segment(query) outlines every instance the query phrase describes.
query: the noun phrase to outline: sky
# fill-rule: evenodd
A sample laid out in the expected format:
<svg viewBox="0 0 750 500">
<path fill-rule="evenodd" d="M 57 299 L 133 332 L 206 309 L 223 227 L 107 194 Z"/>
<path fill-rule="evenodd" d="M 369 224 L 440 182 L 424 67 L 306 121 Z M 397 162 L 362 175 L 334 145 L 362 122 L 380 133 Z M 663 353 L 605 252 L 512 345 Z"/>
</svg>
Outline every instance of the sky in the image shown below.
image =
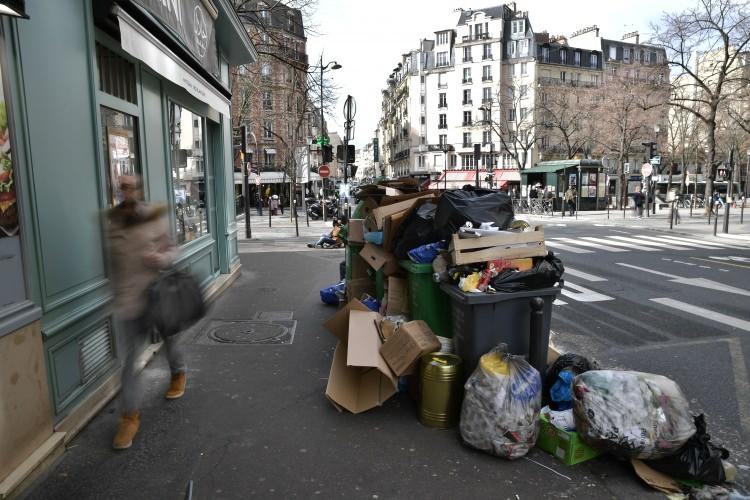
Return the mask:
<svg viewBox="0 0 750 500">
<path fill-rule="evenodd" d="M 381 102 L 381 91 L 386 85 L 386 79 L 401 59 L 402 54 L 418 47 L 420 39 L 433 37 L 436 30 L 456 27 L 459 16 L 456 8 L 477 9 L 501 4 L 495 1 L 437 0 L 320 0 L 311 24 L 314 31 L 308 38 L 307 51 L 311 64 L 317 64 L 322 50 L 325 63 L 335 60 L 343 67 L 333 72 L 333 77 L 340 90 L 335 116 L 327 116 L 329 130 L 338 130 L 343 137 L 343 103 L 348 94 L 355 98 L 357 109 L 354 143 L 359 147 L 372 140 L 380 116 Z M 642 41 L 648 37 L 650 23 L 659 21 L 663 11 L 680 12 L 695 2 L 688 0 L 567 0 L 563 1 L 541 0 L 516 1 L 518 10 L 528 11 L 531 24 L 535 32 L 547 31 L 555 35 L 569 35 L 579 29 L 596 24 L 604 38 L 619 39 L 627 32 L 640 31 Z"/>
</svg>

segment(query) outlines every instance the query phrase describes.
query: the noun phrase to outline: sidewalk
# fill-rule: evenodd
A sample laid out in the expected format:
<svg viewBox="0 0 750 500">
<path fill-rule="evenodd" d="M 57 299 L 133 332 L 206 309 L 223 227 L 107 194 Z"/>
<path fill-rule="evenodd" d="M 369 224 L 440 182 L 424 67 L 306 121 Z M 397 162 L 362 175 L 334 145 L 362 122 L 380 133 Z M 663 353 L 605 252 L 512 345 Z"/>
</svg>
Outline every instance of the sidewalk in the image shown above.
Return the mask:
<svg viewBox="0 0 750 500">
<path fill-rule="evenodd" d="M 694 209 L 692 218 L 689 209 L 679 209 L 680 221 L 670 229 L 670 209 L 657 210 L 655 214 L 646 215 L 645 211 L 642 219 L 636 218 L 632 209 L 622 210 L 598 211 L 591 211 L 579 212 L 577 217 L 571 217 L 566 213 L 564 217 L 557 211 L 554 216 L 544 216 L 520 214 L 516 217 L 529 219 L 535 222 L 549 225 L 558 224 L 581 224 L 606 225 L 662 231 L 693 236 L 699 236 L 710 239 L 716 238 L 729 239 L 740 243 L 745 242 L 750 245 L 750 207 L 745 207 L 743 224 L 740 224 L 740 209 L 732 209 L 730 213 L 729 234 L 723 234 L 724 211 L 720 211 L 716 236 L 713 235 L 715 216 L 711 215 L 711 225 L 708 224 L 708 219 L 703 213 L 703 209 Z"/>
<path fill-rule="evenodd" d="M 284 215 L 271 216 L 269 225 L 269 211 L 265 208 L 262 216 L 258 216 L 256 211 L 251 212 L 250 225 L 252 241 L 260 240 L 264 241 L 288 238 L 296 238 L 295 222 L 290 217 L 290 213 L 286 208 Z M 305 241 L 318 238 L 321 234 L 331 232 L 332 224 L 330 217 L 325 223 L 322 219 L 316 221 L 311 218 L 307 220 L 301 208 L 298 215 L 298 222 L 300 239 Z M 238 240 L 247 242 L 244 215 L 240 215 L 236 220 L 238 229 Z"/>
<path fill-rule="evenodd" d="M 310 250 L 283 253 L 269 244 L 264 252 L 241 256 L 244 271 L 236 283 L 213 305 L 207 318 L 182 335 L 189 366 L 187 392 L 181 400 L 165 401 L 162 395 L 168 383 L 168 370 L 162 355 L 145 368 L 142 376 L 147 388 L 143 406 L 141 430 L 131 449 L 118 453 L 109 448 L 117 418 L 117 402 L 110 403 L 70 444 L 62 459 L 30 493 L 27 499 L 184 499 L 187 486 L 193 480 L 193 499 L 301 498 L 530 498 L 662 498 L 639 482 L 629 465 L 605 456 L 570 468 L 536 448 L 527 457 L 512 462 L 480 453 L 461 444 L 457 428 L 443 431 L 420 426 L 415 403 L 403 392 L 386 401 L 382 407 L 357 415 L 337 411 L 324 395 L 336 339 L 321 326 L 336 310 L 321 304 L 317 290 L 337 280 L 342 251 Z M 218 334 L 248 340 L 242 343 L 216 342 Z M 266 319 L 265 326 L 243 323 L 259 314 Z"/>
</svg>

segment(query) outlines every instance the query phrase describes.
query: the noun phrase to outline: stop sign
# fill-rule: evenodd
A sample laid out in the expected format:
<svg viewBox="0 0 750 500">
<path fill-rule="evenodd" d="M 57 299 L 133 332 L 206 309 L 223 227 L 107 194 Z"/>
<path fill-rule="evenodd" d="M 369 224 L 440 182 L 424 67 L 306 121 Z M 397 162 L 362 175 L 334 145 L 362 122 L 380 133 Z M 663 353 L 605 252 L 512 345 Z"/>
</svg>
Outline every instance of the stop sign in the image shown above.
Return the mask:
<svg viewBox="0 0 750 500">
<path fill-rule="evenodd" d="M 330 168 L 326 165 L 321 165 L 318 172 L 320 176 L 320 177 L 325 178 L 329 177 L 330 173 Z"/>
</svg>

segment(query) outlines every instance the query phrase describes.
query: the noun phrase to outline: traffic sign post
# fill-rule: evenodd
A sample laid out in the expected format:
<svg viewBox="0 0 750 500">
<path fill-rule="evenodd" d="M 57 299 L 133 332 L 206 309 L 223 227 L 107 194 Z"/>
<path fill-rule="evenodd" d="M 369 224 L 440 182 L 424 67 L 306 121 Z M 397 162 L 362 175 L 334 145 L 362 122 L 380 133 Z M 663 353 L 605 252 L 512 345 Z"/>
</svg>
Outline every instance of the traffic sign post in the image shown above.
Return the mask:
<svg viewBox="0 0 750 500">
<path fill-rule="evenodd" d="M 655 202 L 656 202 L 652 186 L 651 177 L 653 173 L 653 168 L 651 164 L 647 162 L 642 165 L 641 170 L 642 175 L 644 178 L 648 177 L 647 185 L 646 202 L 646 211 L 647 217 L 650 217 L 651 209 L 651 202 L 655 208 Z M 652 196 L 654 197 L 652 202 Z"/>
<path fill-rule="evenodd" d="M 326 165 L 321 165 L 319 168 L 318 173 L 321 178 L 326 178 L 330 176 L 330 170 L 328 166 Z"/>
</svg>

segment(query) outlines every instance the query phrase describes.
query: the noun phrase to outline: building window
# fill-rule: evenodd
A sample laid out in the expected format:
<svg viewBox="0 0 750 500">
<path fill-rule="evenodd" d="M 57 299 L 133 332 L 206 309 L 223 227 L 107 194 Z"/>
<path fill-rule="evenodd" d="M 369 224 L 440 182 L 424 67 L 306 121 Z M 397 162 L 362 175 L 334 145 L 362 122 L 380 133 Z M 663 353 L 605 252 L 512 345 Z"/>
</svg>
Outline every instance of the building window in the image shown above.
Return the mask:
<svg viewBox="0 0 750 500">
<path fill-rule="evenodd" d="M 519 41 L 519 55 L 520 57 L 524 57 L 528 56 L 528 53 L 529 41 L 526 39 Z"/>
<path fill-rule="evenodd" d="M 464 111 L 463 114 L 463 125 L 466 126 L 470 126 L 472 123 L 472 115 L 471 111 Z"/>
<path fill-rule="evenodd" d="M 439 93 L 439 103 L 438 107 L 441 108 L 447 107 L 447 100 L 446 93 Z"/>
<path fill-rule="evenodd" d="M 449 63 L 448 53 L 447 51 L 445 52 L 438 52 L 437 55 L 437 67 L 443 67 L 448 65 Z"/>
<path fill-rule="evenodd" d="M 470 83 L 472 82 L 471 73 L 471 68 L 463 68 L 463 83 Z"/>
<path fill-rule="evenodd" d="M 209 233 L 207 193 L 206 175 L 204 169 L 204 163 L 205 159 L 203 149 L 194 147 L 203 143 L 204 119 L 172 101 L 169 116 L 171 132 L 171 160 L 177 243 L 182 244 L 191 241 Z M 196 117 L 200 120 L 197 128 L 193 126 L 193 121 Z"/>
<path fill-rule="evenodd" d="M 658 65 L 662 65 L 664 62 L 664 55 L 661 53 L 657 53 L 656 56 L 656 62 Z"/>
<path fill-rule="evenodd" d="M 485 81 L 492 81 L 492 76 L 491 67 L 490 65 L 486 65 L 484 66 L 483 67 L 483 73 L 482 80 Z"/>
<path fill-rule="evenodd" d="M 528 112 L 527 108 L 523 107 L 521 108 L 520 109 L 520 120 L 523 121 L 527 116 L 527 112 Z"/>
<path fill-rule="evenodd" d="M 541 52 L 542 50 L 542 62 L 548 63 L 549 61 L 549 47 L 542 47 Z"/>
<path fill-rule="evenodd" d="M 527 85 L 520 85 L 519 88 L 519 97 L 520 99 L 524 99 L 527 97 L 528 87 Z"/>
<path fill-rule="evenodd" d="M 272 139 L 273 137 L 273 122 L 271 121 L 264 121 L 263 126 L 263 135 L 264 139 Z"/>
<path fill-rule="evenodd" d="M 446 73 L 439 73 L 438 76 L 438 88 L 446 88 L 447 86 L 447 80 Z"/>
<path fill-rule="evenodd" d="M 472 47 L 468 46 L 467 47 L 463 47 L 463 62 L 468 62 L 472 61 L 471 52 L 471 48 Z"/>
<path fill-rule="evenodd" d="M 420 104 L 425 104 L 425 97 L 424 95 L 420 95 Z"/>
<path fill-rule="evenodd" d="M 527 63 L 523 62 L 524 63 L 520 63 L 520 65 L 521 75 L 525 76 L 529 73 L 526 72 L 528 71 L 527 67 Z"/>
<path fill-rule="evenodd" d="M 483 35 L 483 25 L 478 23 L 474 25 L 475 31 L 475 38 L 477 39 L 481 39 Z"/>
<path fill-rule="evenodd" d="M 594 85 L 598 86 L 599 82 L 599 75 L 594 75 L 591 75 L 591 81 Z"/>
<path fill-rule="evenodd" d="M 596 54 L 591 54 L 591 68 L 598 68 L 598 55 Z"/>
<path fill-rule="evenodd" d="M 108 204 L 113 207 L 124 200 L 119 189 L 119 177 L 123 175 L 141 175 L 137 141 L 137 119 L 133 116 L 102 106 L 101 111 L 103 141 L 107 146 L 106 159 L 109 166 L 107 177 L 107 186 Z M 4 172 L 2 163 L 0 163 L 0 174 Z M 0 238 L 4 234 L 0 230 Z M 194 131 L 197 126 L 193 126 Z M 12 190 L 13 184 L 10 184 Z"/>
<path fill-rule="evenodd" d="M 560 74 L 560 81 L 562 82 L 566 82 L 567 80 L 567 74 L 565 71 L 561 71 Z"/>
<path fill-rule="evenodd" d="M 451 154 L 449 159 L 451 168 L 456 168 L 457 166 L 457 155 L 455 154 Z"/>
<path fill-rule="evenodd" d="M 473 154 L 470 154 L 466 155 L 461 155 L 462 161 L 462 167 L 465 168 L 474 167 L 474 158 Z"/>
<path fill-rule="evenodd" d="M 484 145 L 490 144 L 491 142 L 491 131 L 487 130 L 488 131 L 483 131 L 483 137 L 482 141 Z"/>
<path fill-rule="evenodd" d="M 261 67 L 261 80 L 264 82 L 269 82 L 271 79 L 271 65 L 267 63 L 264 63 Z"/>
<path fill-rule="evenodd" d="M 515 97 L 515 90 L 513 86 L 509 86 L 508 88 L 507 86 L 507 96 L 508 100 L 513 101 Z"/>
<path fill-rule="evenodd" d="M 471 93 L 471 89 L 465 89 L 463 92 L 463 103 L 464 105 L 468 105 L 472 104 Z"/>
<path fill-rule="evenodd" d="M 520 34 L 524 34 L 525 32 L 525 24 L 524 26 L 525 21 L 523 20 L 514 20 L 516 21 L 512 21 L 512 34 L 515 35 Z"/>
<path fill-rule="evenodd" d="M 420 118 L 420 121 L 422 125 L 424 125 L 426 121 L 426 119 L 424 115 L 423 114 Z"/>
<path fill-rule="evenodd" d="M 516 57 L 516 51 L 517 45 L 516 47 L 517 42 L 515 41 L 509 41 L 507 45 L 507 55 L 512 58 Z"/>
<path fill-rule="evenodd" d="M 483 103 L 489 103 L 492 99 L 492 91 L 491 87 L 484 87 L 482 90 L 483 93 L 482 96 Z"/>
<path fill-rule="evenodd" d="M 418 163 L 418 167 L 419 169 L 423 169 L 425 165 L 425 160 L 424 156 L 421 155 L 417 157 Z"/>
<path fill-rule="evenodd" d="M 441 32 L 443 33 L 438 33 L 437 38 L 437 44 L 440 45 L 448 44 L 449 43 L 448 32 Z"/>
<path fill-rule="evenodd" d="M 425 75 L 421 75 L 420 78 L 420 83 L 424 84 L 425 82 L 425 77 L 426 79 Z"/>
<path fill-rule="evenodd" d="M 574 65 L 576 66 L 580 66 L 581 64 L 581 55 L 580 51 L 574 51 Z"/>
<path fill-rule="evenodd" d="M 560 60 L 561 64 L 567 64 L 567 50 L 565 49 L 561 49 L 560 52 Z"/>
<path fill-rule="evenodd" d="M 492 57 L 491 46 L 492 45 L 488 43 L 483 45 L 483 59 L 491 59 Z"/>
<path fill-rule="evenodd" d="M 262 99 L 263 109 L 266 110 L 272 110 L 272 95 L 271 91 L 263 91 L 262 94 Z"/>
<path fill-rule="evenodd" d="M 651 62 L 651 53 L 649 52 L 645 52 L 645 57 L 643 61 L 646 64 L 650 64 Z"/>
<path fill-rule="evenodd" d="M 463 147 L 470 147 L 471 145 L 471 133 L 469 132 L 464 132 L 463 135 Z"/>
<path fill-rule="evenodd" d="M 447 127 L 447 115 L 445 114 L 440 114 L 439 117 L 439 121 L 438 128 L 441 129 L 446 129 Z"/>
<path fill-rule="evenodd" d="M 441 147 L 445 147 L 447 144 L 447 136 L 446 134 L 443 134 L 439 135 L 439 143 Z"/>
<path fill-rule="evenodd" d="M 516 112 L 515 108 L 510 108 L 508 111 L 508 121 L 515 121 L 516 116 Z"/>
<path fill-rule="evenodd" d="M 610 45 L 609 48 L 609 59 L 612 60 L 616 60 L 617 48 L 617 47 Z"/>
</svg>

